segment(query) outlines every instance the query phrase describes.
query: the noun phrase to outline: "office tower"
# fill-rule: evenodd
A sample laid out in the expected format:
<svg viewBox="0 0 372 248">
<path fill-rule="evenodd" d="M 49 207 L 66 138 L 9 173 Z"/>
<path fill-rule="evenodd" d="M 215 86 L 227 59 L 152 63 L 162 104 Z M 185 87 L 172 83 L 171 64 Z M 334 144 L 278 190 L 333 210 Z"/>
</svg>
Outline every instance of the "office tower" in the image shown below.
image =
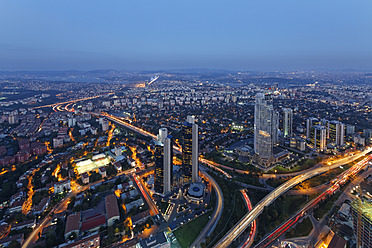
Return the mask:
<svg viewBox="0 0 372 248">
<path fill-rule="evenodd" d="M 320 119 L 314 118 L 310 118 L 308 119 L 307 120 L 306 136 L 306 138 L 308 138 L 309 140 L 310 136 L 310 131 L 311 127 L 317 125 L 321 125 L 321 121 L 318 120 Z"/>
<path fill-rule="evenodd" d="M 254 132 L 254 150 L 257 157 L 258 155 L 258 163 L 266 167 L 270 166 L 273 162 L 273 146 L 277 143 L 278 139 L 278 112 L 274 111 L 273 106 L 273 98 L 271 94 L 257 93 L 255 101 L 255 109 Z"/>
<path fill-rule="evenodd" d="M 293 114 L 293 110 L 289 108 L 284 108 L 283 111 L 284 115 L 283 122 L 283 128 L 284 138 L 290 138 L 292 136 L 292 132 Z"/>
<path fill-rule="evenodd" d="M 326 149 L 326 141 L 327 131 L 325 127 L 320 125 L 316 125 L 311 127 L 310 128 L 310 142 L 313 147 L 314 150 L 323 151 Z"/>
<path fill-rule="evenodd" d="M 372 204 L 370 200 L 369 201 L 367 196 L 366 199 L 362 200 L 358 198 L 354 200 L 351 204 L 351 209 L 353 220 L 353 228 L 357 243 L 357 248 L 363 248 L 372 247 Z M 361 196 L 362 198 L 365 196 Z"/>
<path fill-rule="evenodd" d="M 154 186 L 155 192 L 163 194 L 167 194 L 171 191 L 173 167 L 173 161 L 172 140 L 172 136 L 168 135 L 167 128 L 161 128 L 157 137 L 157 141 L 155 143 L 155 150 L 154 154 L 155 160 Z"/>
<path fill-rule="evenodd" d="M 356 133 L 355 132 L 355 126 L 351 125 L 346 125 L 346 134 L 348 135 Z"/>
<path fill-rule="evenodd" d="M 183 123 L 182 128 L 182 168 L 184 183 L 187 183 L 191 181 L 196 182 L 200 180 L 198 175 L 199 171 L 198 166 L 198 126 L 195 122 L 195 116 L 187 116 L 187 120 Z"/>
<path fill-rule="evenodd" d="M 338 121 L 329 121 L 327 124 L 327 133 L 328 143 L 331 144 L 338 146 L 343 146 L 344 144 L 345 129 L 345 125 L 342 123 Z"/>
</svg>

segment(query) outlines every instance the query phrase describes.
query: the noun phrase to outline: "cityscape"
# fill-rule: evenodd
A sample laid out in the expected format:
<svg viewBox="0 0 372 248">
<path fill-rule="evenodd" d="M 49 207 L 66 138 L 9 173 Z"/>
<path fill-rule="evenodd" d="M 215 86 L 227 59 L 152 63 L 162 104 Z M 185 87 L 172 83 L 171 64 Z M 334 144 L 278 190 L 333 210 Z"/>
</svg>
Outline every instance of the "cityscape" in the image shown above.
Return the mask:
<svg viewBox="0 0 372 248">
<path fill-rule="evenodd" d="M 19 74 L 13 78 L 6 74 L 1 75 L 1 192 L 1 235 L 0 244 L 6 247 L 17 244 L 21 247 L 285 247 L 331 247 L 335 243 L 369 247 L 367 230 L 371 222 L 372 112 L 372 90 L 369 74 L 359 73 L 354 75 L 358 82 L 347 79 L 340 83 L 340 77 L 351 78 L 350 74 L 333 74 L 295 72 L 288 74 L 270 74 L 272 82 L 251 83 L 258 78 L 267 78 L 267 74 L 233 72 L 206 80 L 203 74 L 182 75 L 175 72 L 145 75 L 123 77 L 121 82 L 85 83 L 29 79 L 40 76 Z M 237 81 L 237 86 L 218 82 L 222 76 Z M 104 72 L 101 77 L 111 74 L 120 72 Z"/>
<path fill-rule="evenodd" d="M 0 1 L 0 27 L 2 39 L 0 43 L 0 248 L 277 248 L 372 248 L 372 31 L 372 1 L 243 1 L 105 1 L 19 1 Z"/>
</svg>

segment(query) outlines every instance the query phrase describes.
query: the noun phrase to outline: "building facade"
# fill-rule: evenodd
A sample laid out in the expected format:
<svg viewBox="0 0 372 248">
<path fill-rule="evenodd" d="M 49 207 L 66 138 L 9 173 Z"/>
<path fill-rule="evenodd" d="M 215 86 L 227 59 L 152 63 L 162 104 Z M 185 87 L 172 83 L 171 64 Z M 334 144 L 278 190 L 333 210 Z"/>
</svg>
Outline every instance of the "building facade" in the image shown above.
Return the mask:
<svg viewBox="0 0 372 248">
<path fill-rule="evenodd" d="M 155 154 L 154 152 L 155 160 L 155 167 L 154 182 L 154 186 L 155 192 L 162 194 L 167 194 L 172 190 L 171 185 L 172 185 L 173 171 L 173 147 L 172 136 L 168 134 L 167 128 L 161 128 L 157 137 L 157 141 L 155 143 Z"/>
<path fill-rule="evenodd" d="M 199 171 L 198 164 L 198 126 L 195 122 L 195 116 L 187 116 L 187 120 L 182 125 L 182 174 L 184 183 L 195 182 L 199 181 L 199 177 L 198 175 Z"/>
<path fill-rule="evenodd" d="M 284 118 L 283 119 L 283 130 L 284 138 L 290 138 L 292 135 L 293 116 L 293 110 L 290 108 L 284 108 L 283 111 Z"/>
<path fill-rule="evenodd" d="M 351 209 L 353 220 L 353 227 L 354 233 L 356 237 L 357 243 L 357 248 L 363 248 L 372 247 L 372 203 L 368 200 L 355 199 L 351 204 Z"/>
<path fill-rule="evenodd" d="M 310 143 L 314 150 L 318 151 L 322 151 L 326 150 L 326 141 L 327 131 L 325 127 L 320 125 L 316 125 L 311 127 L 310 128 L 310 136 L 309 134 Z"/>
<path fill-rule="evenodd" d="M 258 164 L 264 167 L 269 167 L 274 163 L 273 152 L 273 147 L 277 144 L 278 140 L 278 131 L 279 115 L 277 111 L 274 111 L 273 104 L 273 96 L 270 94 L 257 93 L 255 101 L 254 132 L 254 150 L 257 160 L 256 160 Z"/>
</svg>

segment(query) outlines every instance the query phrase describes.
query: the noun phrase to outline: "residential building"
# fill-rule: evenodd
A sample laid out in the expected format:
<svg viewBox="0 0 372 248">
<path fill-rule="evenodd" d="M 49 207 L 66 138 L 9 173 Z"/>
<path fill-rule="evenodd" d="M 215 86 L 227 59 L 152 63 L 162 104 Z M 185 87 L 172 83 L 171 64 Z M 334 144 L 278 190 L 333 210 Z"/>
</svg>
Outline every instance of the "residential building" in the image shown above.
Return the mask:
<svg viewBox="0 0 372 248">
<path fill-rule="evenodd" d="M 109 226 L 113 225 L 115 221 L 120 219 L 120 217 L 117 200 L 115 196 L 116 195 L 111 194 L 105 197 L 106 214 L 107 222 L 108 227 Z"/>
<path fill-rule="evenodd" d="M 290 138 L 292 135 L 293 116 L 293 110 L 290 108 L 284 108 L 283 111 L 284 118 L 283 119 L 283 130 L 284 138 Z"/>
</svg>

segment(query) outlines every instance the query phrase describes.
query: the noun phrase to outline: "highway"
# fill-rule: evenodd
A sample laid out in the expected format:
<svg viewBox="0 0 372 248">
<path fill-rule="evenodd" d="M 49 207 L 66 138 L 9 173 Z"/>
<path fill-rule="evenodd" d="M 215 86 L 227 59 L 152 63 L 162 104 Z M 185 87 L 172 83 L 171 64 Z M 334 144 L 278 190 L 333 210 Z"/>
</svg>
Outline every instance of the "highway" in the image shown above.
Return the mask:
<svg viewBox="0 0 372 248">
<path fill-rule="evenodd" d="M 250 232 L 246 240 L 239 248 L 247 248 L 251 247 L 252 244 L 254 240 L 255 236 L 257 232 L 257 226 L 256 224 L 257 220 L 254 220 L 252 223 Z M 241 192 L 245 201 L 246 205 L 248 209 L 248 211 L 251 211 L 252 209 L 252 205 L 248 196 L 247 191 L 248 190 L 241 190 Z"/>
<path fill-rule="evenodd" d="M 347 170 L 333 180 L 332 181 L 332 185 L 320 195 L 316 198 L 311 201 L 307 204 L 300 210 L 290 218 L 273 231 L 258 243 L 255 247 L 259 248 L 264 248 L 268 246 L 283 234 L 291 227 L 295 224 L 318 204 L 322 200 L 324 200 L 327 196 L 331 195 L 341 187 L 346 181 L 350 177 L 354 176 L 361 171 L 366 164 L 372 159 L 372 155 L 370 155 Z"/>
<path fill-rule="evenodd" d="M 210 219 L 209 221 L 202 231 L 197 237 L 191 245 L 191 247 L 200 247 L 205 238 L 212 233 L 215 229 L 222 215 L 223 207 L 224 203 L 223 199 L 223 195 L 222 191 L 219 186 L 213 178 L 208 174 L 205 171 L 201 170 L 200 172 L 204 175 L 211 184 L 214 187 L 217 198 L 217 204 L 213 214 Z"/>
<path fill-rule="evenodd" d="M 115 93 L 108 93 L 104 95 L 101 95 L 90 97 L 78 99 L 68 101 L 57 103 L 46 105 L 34 107 L 32 108 L 35 109 L 49 107 L 53 107 L 54 110 L 55 106 L 60 105 L 74 103 L 80 101 L 89 100 L 101 97 L 106 95 L 110 95 Z M 61 109 L 60 111 L 62 111 Z"/>
<path fill-rule="evenodd" d="M 263 211 L 264 207 L 269 206 L 272 202 L 291 188 L 304 181 L 315 176 L 323 173 L 329 170 L 337 167 L 357 159 L 372 151 L 372 146 L 364 151 L 356 155 L 341 159 L 338 161 L 334 161 L 330 166 L 316 168 L 301 175 L 299 175 L 287 181 L 278 187 L 261 200 L 258 204 L 237 223 L 214 247 L 227 247 L 252 223 Z"/>
</svg>

